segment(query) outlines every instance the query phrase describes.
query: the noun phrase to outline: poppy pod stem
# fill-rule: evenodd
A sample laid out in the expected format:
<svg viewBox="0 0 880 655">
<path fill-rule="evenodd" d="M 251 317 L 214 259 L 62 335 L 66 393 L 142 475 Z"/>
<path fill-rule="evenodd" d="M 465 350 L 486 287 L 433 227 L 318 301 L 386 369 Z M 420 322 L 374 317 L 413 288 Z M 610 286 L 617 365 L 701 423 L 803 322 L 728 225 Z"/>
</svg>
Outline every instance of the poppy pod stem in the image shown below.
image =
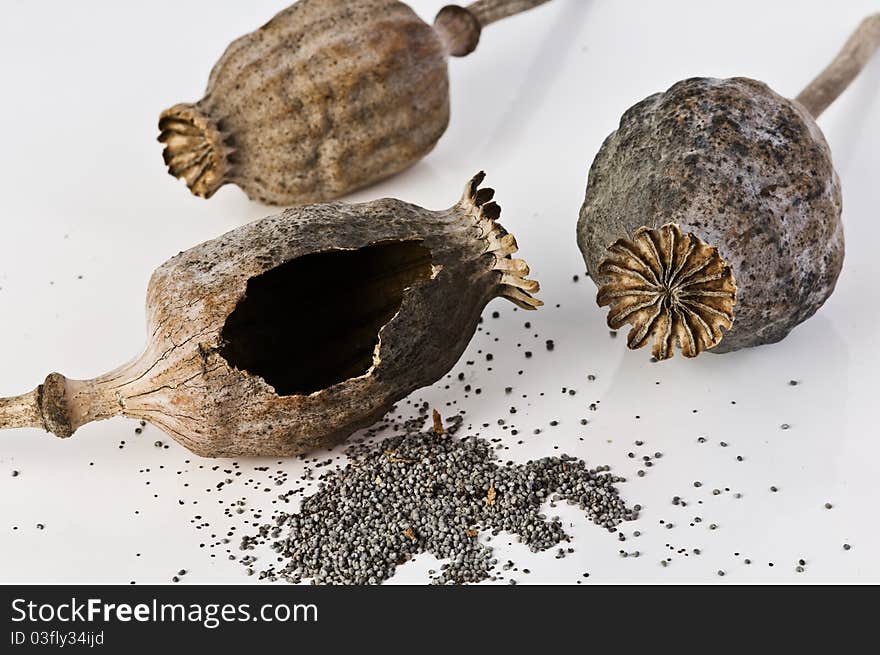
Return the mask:
<svg viewBox="0 0 880 655">
<path fill-rule="evenodd" d="M 467 8 L 477 19 L 483 27 L 502 19 L 533 8 L 549 1 L 550 0 L 478 0 L 467 6 Z"/>
<path fill-rule="evenodd" d="M 0 429 L 29 427 L 40 428 L 61 438 L 68 438 L 80 427 L 89 422 L 110 418 L 123 412 L 124 406 L 110 390 L 111 375 L 93 380 L 69 380 L 59 373 L 50 373 L 44 382 L 30 392 L 18 396 L 0 399 Z"/>
<path fill-rule="evenodd" d="M 31 427 L 43 427 L 39 406 L 39 387 L 29 392 L 18 396 L 4 398 L 0 398 L 0 429 Z"/>
<path fill-rule="evenodd" d="M 834 59 L 795 99 L 804 106 L 814 118 L 818 118 L 824 111 L 849 85 L 865 66 L 880 47 L 880 13 L 876 13 L 863 20 L 847 41 Z"/>
<path fill-rule="evenodd" d="M 454 5 L 448 5 L 442 8 L 435 18 L 434 27 L 444 43 L 448 54 L 459 57 L 468 55 L 476 48 L 483 28 L 497 21 L 536 7 L 550 0 L 478 0 L 465 7 Z"/>
</svg>

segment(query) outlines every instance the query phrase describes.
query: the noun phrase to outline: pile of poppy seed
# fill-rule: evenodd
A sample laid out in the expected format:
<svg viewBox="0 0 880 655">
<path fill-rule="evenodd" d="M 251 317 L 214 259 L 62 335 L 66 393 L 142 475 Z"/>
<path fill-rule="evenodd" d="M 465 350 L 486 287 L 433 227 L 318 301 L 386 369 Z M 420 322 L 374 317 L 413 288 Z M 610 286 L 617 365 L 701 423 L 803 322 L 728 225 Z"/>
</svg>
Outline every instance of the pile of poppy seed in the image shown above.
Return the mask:
<svg viewBox="0 0 880 655">
<path fill-rule="evenodd" d="M 439 571 L 429 571 L 435 584 L 470 583 L 496 578 L 498 562 L 485 538 L 505 532 L 514 535 L 534 552 L 545 551 L 569 539 L 559 520 L 542 514 L 544 503 L 561 500 L 578 506 L 590 521 L 612 532 L 624 521 L 637 519 L 637 511 L 628 508 L 614 485 L 624 479 L 610 473 L 607 466 L 589 468 L 584 461 L 565 455 L 515 465 L 497 462 L 491 444 L 481 438 L 455 436 L 463 420 L 457 415 L 445 429 L 436 416 L 434 429 L 424 430 L 420 419 L 408 422 L 402 434 L 350 447 L 348 464 L 344 469 L 328 472 L 318 492 L 303 500 L 298 512 L 277 514 L 274 524 L 261 525 L 256 535 L 242 538 L 241 550 L 250 551 L 270 541 L 279 563 L 259 572 L 259 578 L 298 583 L 305 579 L 324 584 L 378 584 L 394 575 L 396 568 L 419 553 L 427 552 L 444 561 Z M 253 575 L 256 557 L 247 555 L 240 560 Z"/>
</svg>

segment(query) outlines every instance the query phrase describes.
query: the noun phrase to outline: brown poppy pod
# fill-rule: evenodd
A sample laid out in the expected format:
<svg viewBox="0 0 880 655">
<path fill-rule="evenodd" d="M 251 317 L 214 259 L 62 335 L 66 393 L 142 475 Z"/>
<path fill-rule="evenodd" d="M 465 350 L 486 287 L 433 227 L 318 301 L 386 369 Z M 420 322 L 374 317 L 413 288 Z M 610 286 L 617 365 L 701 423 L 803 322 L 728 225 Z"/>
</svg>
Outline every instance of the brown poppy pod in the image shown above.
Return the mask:
<svg viewBox="0 0 880 655">
<path fill-rule="evenodd" d="M 489 188 L 479 188 L 483 173 L 470 180 L 460 201 L 448 210 L 430 211 L 392 198 L 354 205 L 335 203 L 299 207 L 246 225 L 174 256 L 152 274 L 147 293 L 148 343 L 143 353 L 120 368 L 91 380 L 71 380 L 54 372 L 30 394 L 0 400 L 0 428 L 37 427 L 67 438 L 85 423 L 121 415 L 152 423 L 201 456 L 289 456 L 336 443 L 380 418 L 393 404 L 418 388 L 435 382 L 453 367 L 475 332 L 482 309 L 493 297 L 505 297 L 526 310 L 543 304 L 532 296 L 539 284 L 525 278 L 530 270 L 523 260 L 511 258 L 518 248 L 515 239 L 497 221 L 500 211 Z"/>
<path fill-rule="evenodd" d="M 432 27 L 420 19 L 407 5 L 396 0 L 299 0 L 256 31 L 234 40 L 213 68 L 202 100 L 174 105 L 160 114 L 159 130 L 169 174 L 184 179 L 194 195 L 207 198 L 227 182 L 240 186 L 250 198 L 278 206 L 328 201 L 404 170 L 429 153 L 444 132 L 449 121 L 448 56 L 464 56 L 475 49 L 483 26 L 543 3 L 548 0 L 480 0 L 467 7 L 445 6 L 438 14 Z"/>
</svg>

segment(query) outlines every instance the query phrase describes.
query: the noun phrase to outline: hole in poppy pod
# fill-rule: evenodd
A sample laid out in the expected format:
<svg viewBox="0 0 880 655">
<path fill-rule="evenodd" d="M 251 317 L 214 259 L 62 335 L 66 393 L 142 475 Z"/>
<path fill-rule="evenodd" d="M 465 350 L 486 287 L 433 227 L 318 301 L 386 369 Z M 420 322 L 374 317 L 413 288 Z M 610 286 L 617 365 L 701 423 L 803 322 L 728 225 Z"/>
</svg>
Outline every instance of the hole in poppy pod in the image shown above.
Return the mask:
<svg viewBox="0 0 880 655">
<path fill-rule="evenodd" d="M 379 242 L 357 250 L 335 250 L 309 254 L 287 262 L 248 280 L 246 292 L 226 321 L 221 334 L 224 343 L 219 352 L 232 366 L 263 378 L 280 395 L 309 394 L 350 378 L 366 374 L 373 362 L 373 352 L 379 340 L 379 331 L 399 310 L 405 289 L 418 281 L 430 279 L 432 274 L 431 253 L 420 241 Z"/>
</svg>

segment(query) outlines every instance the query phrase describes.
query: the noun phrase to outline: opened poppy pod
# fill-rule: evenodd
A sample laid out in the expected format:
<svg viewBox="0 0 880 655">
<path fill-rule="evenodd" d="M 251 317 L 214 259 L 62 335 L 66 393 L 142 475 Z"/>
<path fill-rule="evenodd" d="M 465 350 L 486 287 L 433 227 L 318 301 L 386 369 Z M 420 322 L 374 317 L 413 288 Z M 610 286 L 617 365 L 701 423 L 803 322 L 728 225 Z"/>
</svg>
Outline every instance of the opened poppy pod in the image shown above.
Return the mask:
<svg viewBox="0 0 880 655">
<path fill-rule="evenodd" d="M 880 13 L 864 20 L 832 63 L 794 101 L 779 95 L 762 82 L 747 78 L 685 80 L 632 106 L 622 117 L 618 129 L 605 140 L 591 167 L 576 234 L 589 273 L 599 288 L 597 304 L 610 307 L 607 325 L 616 330 L 630 323 L 628 344 L 632 349 L 650 344 L 657 359 L 671 358 L 676 344 L 688 358 L 710 349 L 718 353 L 777 342 L 818 310 L 834 290 L 844 259 L 841 190 L 828 145 L 815 119 L 851 82 L 880 45 Z"/>
<path fill-rule="evenodd" d="M 526 310 L 543 304 L 531 295 L 539 289 L 524 261 L 512 258 L 517 241 L 499 225 L 500 206 L 492 201 L 493 189 L 481 188 L 482 172 L 468 182 L 462 199 L 448 210 L 432 211 L 391 198 L 359 204 L 332 203 L 298 207 L 241 227 L 171 258 L 153 273 L 147 292 L 148 344 L 142 354 L 124 366 L 91 380 L 70 380 L 55 372 L 29 394 L 0 400 L 0 428 L 37 427 L 67 438 L 83 424 L 120 415 L 151 422 L 195 453 L 205 456 L 289 456 L 340 442 L 356 430 L 374 422 L 413 390 L 437 381 L 453 367 L 474 334 L 482 309 L 493 297 L 504 297 Z"/>
<path fill-rule="evenodd" d="M 479 0 L 466 7 L 450 5 L 441 9 L 432 26 L 421 20 L 409 6 L 396 0 L 299 0 L 253 32 L 233 41 L 212 69 L 204 96 L 198 102 L 177 104 L 161 113 L 159 127 L 165 162 L 171 175 L 184 179 L 193 194 L 207 199 L 226 183 L 238 184 L 250 198 L 278 206 L 328 201 L 404 170 L 426 155 L 444 133 L 450 117 L 447 57 L 467 55 L 476 48 L 483 27 L 549 0 Z"/>
</svg>

